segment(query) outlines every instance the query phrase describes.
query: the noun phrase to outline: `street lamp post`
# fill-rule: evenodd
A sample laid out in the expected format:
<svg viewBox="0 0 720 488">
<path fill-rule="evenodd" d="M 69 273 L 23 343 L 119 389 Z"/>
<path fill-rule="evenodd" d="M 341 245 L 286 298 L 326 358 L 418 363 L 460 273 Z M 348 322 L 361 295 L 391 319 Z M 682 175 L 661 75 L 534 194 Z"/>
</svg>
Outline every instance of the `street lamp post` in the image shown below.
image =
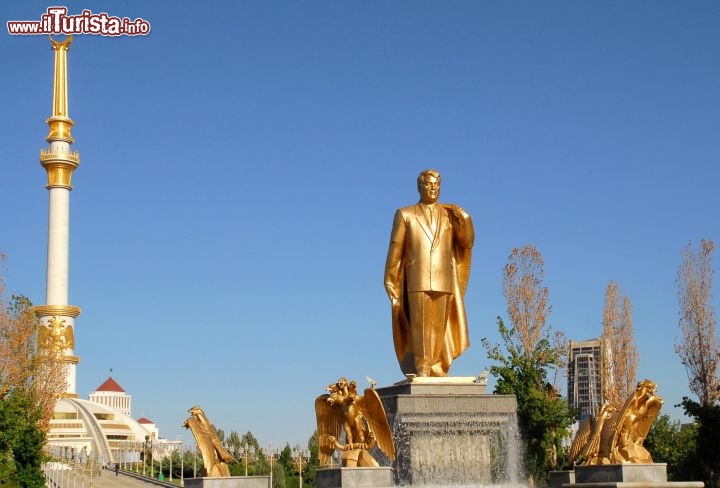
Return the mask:
<svg viewBox="0 0 720 488">
<path fill-rule="evenodd" d="M 243 455 L 245 466 L 245 475 L 247 478 L 248 474 L 248 470 L 249 458 L 253 458 L 254 459 L 255 454 L 255 450 L 254 446 L 250 446 L 246 443 L 244 447 L 242 457 Z"/>
<path fill-rule="evenodd" d="M 299 488 L 302 488 L 302 483 L 303 481 L 302 474 L 304 466 L 306 466 L 309 460 L 309 452 L 301 447 L 302 446 L 298 445 L 293 449 L 293 459 L 294 465 L 299 474 Z"/>
<path fill-rule="evenodd" d="M 268 460 L 270 467 L 270 469 L 269 488 L 273 488 L 273 466 L 276 459 L 276 452 L 270 444 L 269 447 L 267 451 L 266 458 Z"/>
<path fill-rule="evenodd" d="M 197 445 L 194 450 L 193 470 L 193 477 L 197 479 Z"/>
<path fill-rule="evenodd" d="M 181 465 L 180 476 L 181 474 L 180 485 L 184 487 L 184 455 L 185 451 L 181 443 L 181 450 L 180 448 L 181 456 L 180 454 Z"/>
<path fill-rule="evenodd" d="M 92 459 L 91 455 L 88 455 L 84 447 L 80 454 L 79 464 L 79 468 L 83 475 L 89 477 L 89 483 L 90 488 L 93 488 L 93 478 L 99 475 L 99 472 L 102 468 L 102 464 L 97 461 Z M 83 483 L 84 486 L 84 480 Z"/>
<path fill-rule="evenodd" d="M 180 452 L 181 464 L 180 485 L 182 486 L 183 483 L 182 478 L 182 447 L 181 434 L 177 434 L 176 437 L 176 442 L 180 441 L 178 442 L 180 443 L 175 446 L 174 452 L 178 452 L 178 447 Z M 172 454 L 171 456 L 171 461 L 170 478 L 170 482 L 172 482 Z"/>
</svg>

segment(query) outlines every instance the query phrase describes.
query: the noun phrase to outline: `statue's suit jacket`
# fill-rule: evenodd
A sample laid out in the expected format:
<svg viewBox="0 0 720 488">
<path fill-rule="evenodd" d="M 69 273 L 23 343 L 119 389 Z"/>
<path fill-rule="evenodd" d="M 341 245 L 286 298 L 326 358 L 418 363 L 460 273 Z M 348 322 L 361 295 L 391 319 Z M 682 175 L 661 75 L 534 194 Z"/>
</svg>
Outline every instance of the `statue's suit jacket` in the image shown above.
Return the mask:
<svg viewBox="0 0 720 488">
<path fill-rule="evenodd" d="M 393 308 L 393 334 L 399 362 L 404 373 L 414 373 L 414 364 L 409 338 L 409 311 L 407 307 L 407 293 L 422 291 L 442 292 L 452 294 L 451 306 L 446 331 L 442 362 L 442 369 L 447 373 L 451 362 L 469 346 L 466 317 L 463 299 L 469 275 L 471 251 L 474 240 L 474 232 L 471 217 L 457 218 L 439 203 L 437 230 L 433 233 L 422 206 L 418 204 L 396 210 L 386 263 L 385 276 L 386 287 L 396 291 L 398 299 Z"/>
</svg>

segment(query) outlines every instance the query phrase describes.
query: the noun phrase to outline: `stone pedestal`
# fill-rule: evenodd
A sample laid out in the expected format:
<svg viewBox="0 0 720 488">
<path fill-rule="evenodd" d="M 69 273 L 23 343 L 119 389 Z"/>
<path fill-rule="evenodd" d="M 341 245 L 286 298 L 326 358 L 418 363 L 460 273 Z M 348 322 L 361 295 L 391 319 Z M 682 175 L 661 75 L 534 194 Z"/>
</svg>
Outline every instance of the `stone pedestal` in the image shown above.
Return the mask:
<svg viewBox="0 0 720 488">
<path fill-rule="evenodd" d="M 667 482 L 666 463 L 654 463 L 652 464 L 618 464 L 583 466 L 575 466 L 575 484 L 618 482 L 638 482 L 661 483 Z"/>
<path fill-rule="evenodd" d="M 488 395 L 484 384 L 475 382 L 473 378 L 449 378 L 420 378 L 377 389 L 384 404 L 395 442 L 397 458 L 393 465 L 395 469 L 395 483 L 399 485 L 432 485 L 513 483 L 518 481 L 520 460 L 515 396 Z M 375 456 L 381 464 L 385 464 L 379 455 Z"/>
<path fill-rule="evenodd" d="M 653 463 L 649 464 L 617 464 L 582 466 L 576 466 L 574 471 L 551 473 L 551 480 L 550 487 L 555 488 L 700 488 L 704 487 L 704 482 L 668 482 L 666 471 L 667 465 L 663 463 Z M 558 475 L 552 476 L 556 473 L 574 473 L 574 480 L 568 479 L 563 482 L 564 476 Z"/>
<path fill-rule="evenodd" d="M 552 488 L 559 488 L 565 484 L 575 484 L 575 472 L 572 470 L 564 470 L 562 471 L 549 471 L 549 486 Z"/>
<path fill-rule="evenodd" d="M 317 469 L 316 474 L 317 488 L 388 488 L 394 486 L 394 478 L 392 468 L 387 467 L 367 468 L 339 468 Z"/>
<path fill-rule="evenodd" d="M 184 487 L 187 488 L 269 488 L 269 476 L 232 476 L 230 477 L 211 477 L 189 478 L 184 478 Z"/>
</svg>

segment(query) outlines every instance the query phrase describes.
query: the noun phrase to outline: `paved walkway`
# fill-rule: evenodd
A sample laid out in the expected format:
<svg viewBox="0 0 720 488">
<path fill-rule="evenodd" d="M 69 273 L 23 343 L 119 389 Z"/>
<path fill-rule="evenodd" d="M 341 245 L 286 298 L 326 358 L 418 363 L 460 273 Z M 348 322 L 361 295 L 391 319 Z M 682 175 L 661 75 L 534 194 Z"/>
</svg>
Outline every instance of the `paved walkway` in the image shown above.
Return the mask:
<svg viewBox="0 0 720 488">
<path fill-rule="evenodd" d="M 156 488 L 157 484 L 141 480 L 121 472 L 117 477 L 112 470 L 102 470 L 101 475 L 92 477 L 92 486 L 89 476 L 83 475 L 72 469 L 46 469 L 47 484 L 48 488 L 92 488 L 124 488 Z"/>
</svg>

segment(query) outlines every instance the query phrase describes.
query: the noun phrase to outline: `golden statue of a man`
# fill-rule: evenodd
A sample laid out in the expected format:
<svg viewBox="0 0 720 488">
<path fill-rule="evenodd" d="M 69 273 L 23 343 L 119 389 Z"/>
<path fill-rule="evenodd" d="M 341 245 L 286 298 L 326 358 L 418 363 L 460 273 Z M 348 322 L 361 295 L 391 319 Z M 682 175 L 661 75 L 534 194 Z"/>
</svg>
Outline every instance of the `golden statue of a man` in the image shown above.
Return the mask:
<svg viewBox="0 0 720 488">
<path fill-rule="evenodd" d="M 384 284 L 392 305 L 393 339 L 398 360 L 403 374 L 422 377 L 433 376 L 447 376 L 451 364 L 469 345 L 467 322 L 463 300 L 470 272 L 471 251 L 474 241 L 474 230 L 471 217 L 465 210 L 456 205 L 438 203 L 441 179 L 438 171 L 430 169 L 422 172 L 417 181 L 420 200 L 417 204 L 398 209 L 395 215 L 386 263 Z"/>
</svg>

